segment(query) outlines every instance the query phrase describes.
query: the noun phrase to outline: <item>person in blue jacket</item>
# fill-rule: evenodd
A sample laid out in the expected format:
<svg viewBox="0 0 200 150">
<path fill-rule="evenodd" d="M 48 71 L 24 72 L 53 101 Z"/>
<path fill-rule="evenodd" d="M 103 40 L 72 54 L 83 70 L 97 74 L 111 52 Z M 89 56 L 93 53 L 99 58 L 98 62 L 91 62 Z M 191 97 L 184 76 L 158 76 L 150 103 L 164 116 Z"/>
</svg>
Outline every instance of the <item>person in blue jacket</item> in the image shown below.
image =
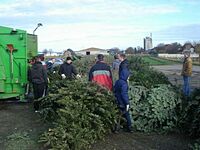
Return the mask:
<svg viewBox="0 0 200 150">
<path fill-rule="evenodd" d="M 131 123 L 132 125 L 131 120 L 129 112 L 129 108 L 130 104 L 129 104 L 128 87 L 128 83 L 127 81 L 130 74 L 129 70 L 127 65 L 123 65 L 122 67 L 121 65 L 121 69 L 119 73 L 119 78 L 115 83 L 114 87 L 114 91 L 116 99 L 117 104 L 121 112 L 125 118 L 127 122 L 127 128 L 128 132 L 132 132 Z"/>
<path fill-rule="evenodd" d="M 120 53 L 119 55 L 118 53 L 118 58 L 120 62 L 119 69 L 119 73 L 118 71 L 119 75 L 120 76 L 121 71 L 124 69 L 129 71 L 129 64 L 127 58 L 126 60 L 126 55 L 124 53 Z"/>
</svg>

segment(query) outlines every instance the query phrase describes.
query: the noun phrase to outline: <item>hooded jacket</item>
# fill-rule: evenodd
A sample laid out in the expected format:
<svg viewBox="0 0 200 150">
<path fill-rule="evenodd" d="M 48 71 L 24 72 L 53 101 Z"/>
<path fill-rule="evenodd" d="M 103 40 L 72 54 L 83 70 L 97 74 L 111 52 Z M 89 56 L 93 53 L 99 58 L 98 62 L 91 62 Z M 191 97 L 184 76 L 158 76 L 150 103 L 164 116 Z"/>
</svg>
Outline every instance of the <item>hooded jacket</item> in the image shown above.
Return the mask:
<svg viewBox="0 0 200 150">
<path fill-rule="evenodd" d="M 126 59 L 120 63 L 119 68 L 119 77 L 120 79 L 120 74 L 123 69 L 125 69 L 129 70 L 129 64 L 127 59 Z"/>
<path fill-rule="evenodd" d="M 47 79 L 47 72 L 45 68 L 44 67 L 41 62 L 37 62 L 33 64 L 28 73 L 28 77 L 29 81 L 35 84 L 43 84 L 43 83 L 47 84 L 48 80 Z"/>
<path fill-rule="evenodd" d="M 119 80 L 116 81 L 114 87 L 114 91 L 116 99 L 117 105 L 122 108 L 127 107 L 125 106 L 129 104 L 128 88 L 128 84 L 127 81 L 130 74 L 130 73 L 127 67 L 125 67 L 122 69 L 121 70 L 119 74 Z"/>
</svg>

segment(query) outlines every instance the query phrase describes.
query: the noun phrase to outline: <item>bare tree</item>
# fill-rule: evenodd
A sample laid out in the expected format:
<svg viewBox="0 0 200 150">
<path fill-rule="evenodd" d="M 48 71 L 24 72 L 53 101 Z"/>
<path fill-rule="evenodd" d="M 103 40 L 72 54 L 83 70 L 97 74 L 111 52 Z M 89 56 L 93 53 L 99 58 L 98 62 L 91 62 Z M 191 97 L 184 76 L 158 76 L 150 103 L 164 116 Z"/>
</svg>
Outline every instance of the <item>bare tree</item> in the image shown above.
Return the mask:
<svg viewBox="0 0 200 150">
<path fill-rule="evenodd" d="M 200 40 L 197 44 L 196 42 L 196 45 L 194 45 L 195 52 L 199 54 L 199 64 L 200 62 Z"/>
<path fill-rule="evenodd" d="M 132 47 L 128 47 L 125 51 L 126 54 L 134 54 L 135 52 L 135 51 Z"/>
<path fill-rule="evenodd" d="M 120 52 L 120 49 L 117 47 L 113 47 L 115 48 L 112 48 L 108 50 L 109 52 L 109 54 L 114 55 Z"/>
<path fill-rule="evenodd" d="M 45 55 L 49 52 L 47 51 L 49 50 L 45 49 L 41 52 Z"/>
<path fill-rule="evenodd" d="M 194 48 L 191 42 L 189 41 L 185 42 L 185 44 L 183 46 L 183 50 L 187 49 L 185 50 L 191 50 L 189 49 Z"/>
</svg>

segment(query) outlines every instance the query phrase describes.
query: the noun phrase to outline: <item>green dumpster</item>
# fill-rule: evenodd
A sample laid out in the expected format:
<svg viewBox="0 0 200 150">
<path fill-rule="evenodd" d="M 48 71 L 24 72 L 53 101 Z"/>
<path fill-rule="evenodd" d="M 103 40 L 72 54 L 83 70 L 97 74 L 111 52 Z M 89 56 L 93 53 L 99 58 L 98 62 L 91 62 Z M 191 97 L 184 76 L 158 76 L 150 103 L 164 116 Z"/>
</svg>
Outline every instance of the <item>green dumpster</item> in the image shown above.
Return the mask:
<svg viewBox="0 0 200 150">
<path fill-rule="evenodd" d="M 5 27 L 0 26 L 0 100 L 10 98 L 17 98 L 23 101 L 24 99 L 24 94 L 25 94 L 28 81 L 27 82 L 28 66 L 29 66 L 28 61 L 33 57 L 37 55 L 37 37 L 36 35 L 28 34 L 26 31 L 22 30 Z"/>
</svg>

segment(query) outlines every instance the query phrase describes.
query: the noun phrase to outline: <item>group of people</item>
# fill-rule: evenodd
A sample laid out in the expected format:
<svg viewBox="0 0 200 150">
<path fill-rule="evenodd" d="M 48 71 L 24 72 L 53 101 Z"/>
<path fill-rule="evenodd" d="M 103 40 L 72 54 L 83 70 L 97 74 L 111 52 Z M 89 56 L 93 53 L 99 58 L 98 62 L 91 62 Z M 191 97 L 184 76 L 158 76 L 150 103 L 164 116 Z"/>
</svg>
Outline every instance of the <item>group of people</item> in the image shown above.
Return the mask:
<svg viewBox="0 0 200 150">
<path fill-rule="evenodd" d="M 96 83 L 108 89 L 109 90 L 114 92 L 116 99 L 116 103 L 119 109 L 120 109 L 120 113 L 125 117 L 127 124 L 127 130 L 128 132 L 132 132 L 131 123 L 131 118 L 129 113 L 130 103 L 129 105 L 128 86 L 128 79 L 130 75 L 128 60 L 126 58 L 125 54 L 121 53 L 115 56 L 115 60 L 113 63 L 113 70 L 117 70 L 118 72 L 118 79 L 115 83 L 113 87 L 113 84 L 112 73 L 109 65 L 104 62 L 104 56 L 101 54 L 98 55 L 96 64 L 90 69 L 89 76 L 89 81 L 95 82 Z"/>
<path fill-rule="evenodd" d="M 113 80 L 112 73 L 110 66 L 104 61 L 104 55 L 101 54 L 97 55 L 97 59 L 96 63 L 91 68 L 89 72 L 89 81 L 94 82 L 99 85 L 111 91 L 113 91 L 116 98 L 116 103 L 121 113 L 125 117 L 127 124 L 127 131 L 132 132 L 132 127 L 131 129 L 132 124 L 131 119 L 129 112 L 130 106 L 129 102 L 128 89 L 128 79 L 130 75 L 128 59 L 127 61 L 125 54 L 121 53 L 116 55 L 114 60 L 112 69 L 118 73 L 118 77 L 117 81 L 113 84 Z M 28 80 L 32 83 L 33 87 L 34 98 L 37 99 L 41 97 L 46 95 L 47 86 L 48 84 L 47 69 L 43 66 L 41 62 L 40 57 L 35 57 L 32 61 L 32 66 L 28 72 Z M 192 73 L 192 62 L 190 57 L 190 53 L 186 51 L 184 54 L 184 60 L 183 65 L 182 74 L 184 81 L 184 85 L 183 92 L 186 96 L 190 96 L 190 88 L 189 83 L 190 77 Z M 65 62 L 61 65 L 59 69 L 59 73 L 62 79 L 73 79 L 77 77 L 80 77 L 75 67 L 72 63 L 72 57 L 67 57 Z M 37 101 L 34 101 L 34 107 L 35 111 L 38 111 L 39 105 Z"/>
<path fill-rule="evenodd" d="M 42 97 L 47 95 L 48 85 L 48 79 L 47 72 L 49 68 L 53 68 L 52 67 L 52 64 L 50 64 L 47 66 L 46 67 L 42 64 L 41 59 L 39 56 L 35 56 L 30 62 L 31 67 L 28 70 L 28 79 L 29 83 L 31 83 L 33 90 L 34 100 L 35 98 L 34 104 L 34 108 L 36 112 L 39 110 L 39 104 L 37 100 L 38 99 Z M 72 65 L 72 61 L 71 57 L 67 57 L 66 60 L 66 62 L 61 65 L 59 69 L 59 73 L 63 79 L 68 78 L 66 79 L 71 79 L 78 75 L 78 74 L 75 67 Z M 50 65 L 51 67 L 49 67 Z"/>
<path fill-rule="evenodd" d="M 113 69 L 118 71 L 119 78 L 113 86 L 113 82 L 112 73 L 110 66 L 104 62 L 104 55 L 100 54 L 98 56 L 97 54 L 97 59 L 96 63 L 92 66 L 89 72 L 89 81 L 94 82 L 99 85 L 111 91 L 114 91 L 116 98 L 116 102 L 121 112 L 126 119 L 127 121 L 127 128 L 131 133 L 131 121 L 129 111 L 128 85 L 127 81 L 130 74 L 128 66 L 128 62 L 126 58 L 125 54 L 119 54 L 115 56 L 115 60 L 113 63 L 114 67 Z M 34 98 L 37 101 L 34 101 L 34 108 L 36 112 L 38 111 L 39 107 L 39 105 L 37 99 L 46 95 L 46 93 L 48 85 L 47 68 L 45 68 L 41 62 L 40 57 L 36 57 L 31 61 L 31 66 L 28 72 L 28 79 L 30 83 L 32 83 Z M 75 67 L 72 63 L 72 59 L 71 57 L 67 57 L 65 62 L 61 65 L 58 72 L 62 79 L 73 79 L 80 76 L 77 71 Z"/>
</svg>

